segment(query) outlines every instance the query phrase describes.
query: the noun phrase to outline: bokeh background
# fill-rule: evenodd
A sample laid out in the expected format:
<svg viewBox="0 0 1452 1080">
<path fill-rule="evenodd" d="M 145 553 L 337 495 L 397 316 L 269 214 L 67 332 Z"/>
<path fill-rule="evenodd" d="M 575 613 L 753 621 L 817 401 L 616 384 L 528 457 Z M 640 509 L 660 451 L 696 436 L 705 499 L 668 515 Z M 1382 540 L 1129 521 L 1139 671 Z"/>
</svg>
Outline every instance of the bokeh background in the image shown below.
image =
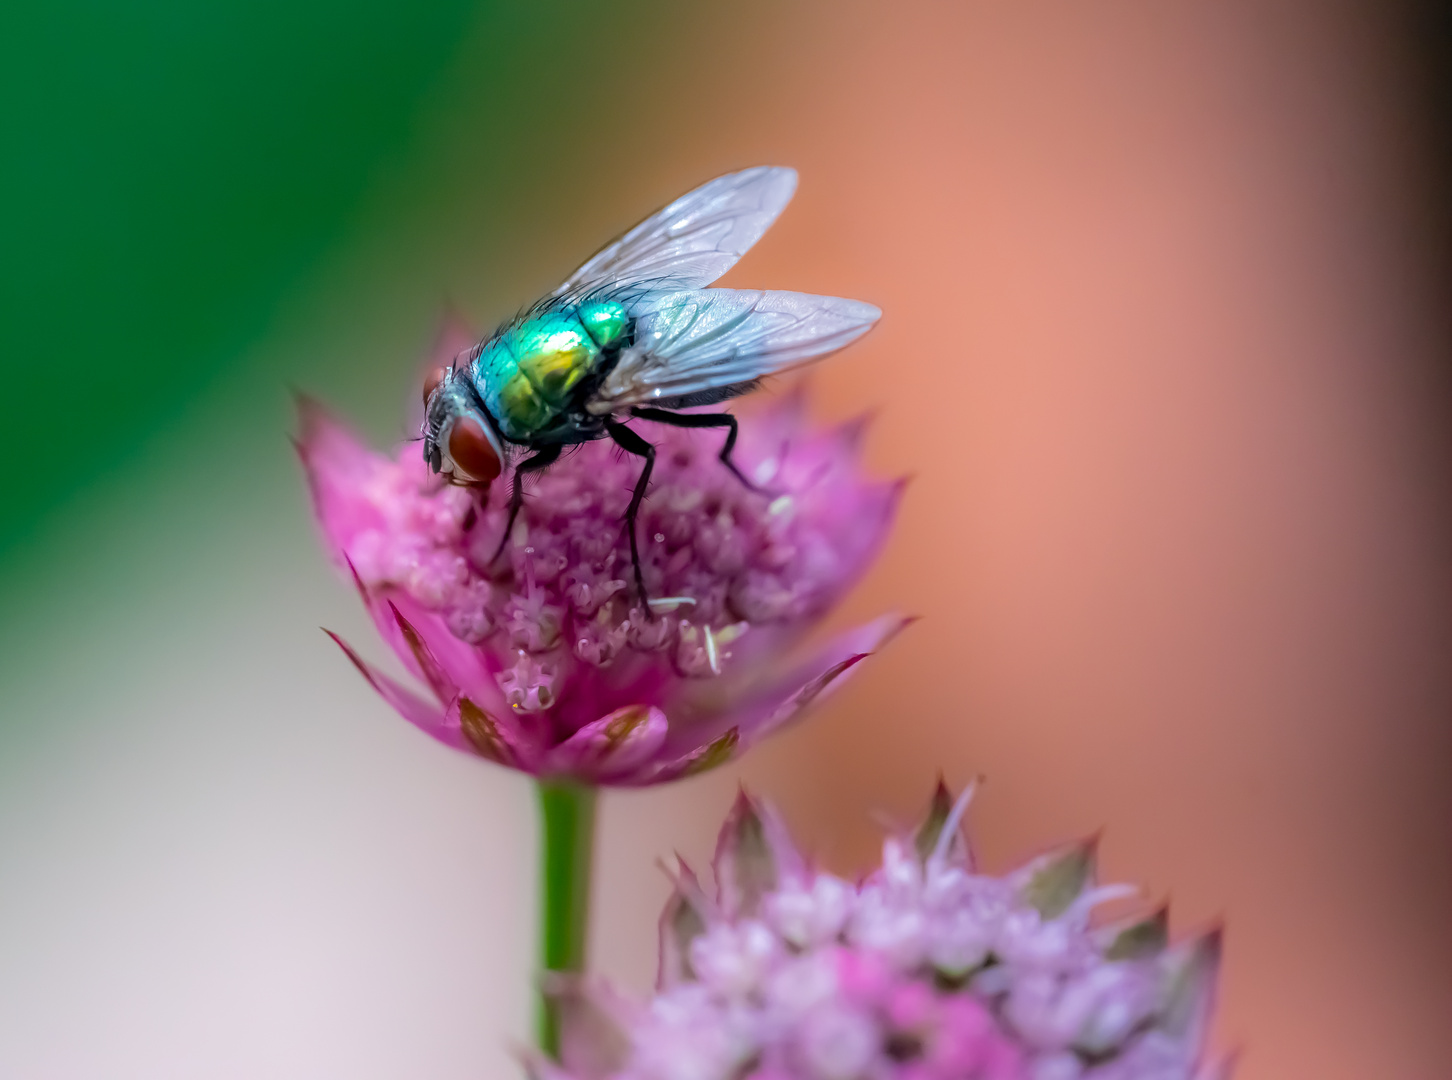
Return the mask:
<svg viewBox="0 0 1452 1080">
<path fill-rule="evenodd" d="M 1452 560 L 1449 555 L 1445 21 L 1437 10 L 1339 0 L 719 4 L 328 0 L 57 0 L 0 10 L 0 1076 L 33 1079 L 509 1077 L 508 1043 L 527 1035 L 534 875 L 531 790 L 520 778 L 443 751 L 395 720 L 316 627 L 372 641 L 360 610 L 317 551 L 290 445 L 290 386 L 319 394 L 382 443 L 403 437 L 420 358 L 446 301 L 486 326 L 550 287 L 601 242 L 697 182 L 746 164 L 790 163 L 802 172 L 798 201 L 729 281 L 865 297 L 887 311 L 879 331 L 817 372 L 814 408 L 827 421 L 874 409 L 872 467 L 915 476 L 895 540 L 839 622 L 898 607 L 925 617 L 809 723 L 735 768 L 668 789 L 604 799 L 594 961 L 639 989 L 651 979 L 662 853 L 704 854 L 739 779 L 774 799 L 830 864 L 847 871 L 874 857 L 879 821 L 915 814 L 939 769 L 955 784 L 986 775 L 972 824 L 989 867 L 1099 828 L 1106 871 L 1172 898 L 1178 929 L 1225 918 L 1230 932 L 1219 1045 L 1241 1048 L 1244 1079 L 1452 1076 Z"/>
</svg>

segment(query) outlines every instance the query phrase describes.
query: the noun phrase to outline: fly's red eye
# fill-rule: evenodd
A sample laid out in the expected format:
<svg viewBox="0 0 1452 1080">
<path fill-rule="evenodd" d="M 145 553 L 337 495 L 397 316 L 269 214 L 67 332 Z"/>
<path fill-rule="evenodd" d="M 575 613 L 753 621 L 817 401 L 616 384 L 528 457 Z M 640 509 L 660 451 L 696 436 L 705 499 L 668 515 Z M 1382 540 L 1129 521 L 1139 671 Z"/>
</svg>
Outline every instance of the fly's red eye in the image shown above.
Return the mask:
<svg viewBox="0 0 1452 1080">
<path fill-rule="evenodd" d="M 439 367 L 431 371 L 426 378 L 423 387 L 423 402 L 426 408 L 429 400 L 434 392 L 447 376 L 449 368 Z"/>
<path fill-rule="evenodd" d="M 500 474 L 502 467 L 500 460 L 480 421 L 470 416 L 460 416 L 454 421 L 448 437 L 448 450 L 457 472 L 464 474 L 462 478 L 482 482 L 492 481 Z"/>
</svg>

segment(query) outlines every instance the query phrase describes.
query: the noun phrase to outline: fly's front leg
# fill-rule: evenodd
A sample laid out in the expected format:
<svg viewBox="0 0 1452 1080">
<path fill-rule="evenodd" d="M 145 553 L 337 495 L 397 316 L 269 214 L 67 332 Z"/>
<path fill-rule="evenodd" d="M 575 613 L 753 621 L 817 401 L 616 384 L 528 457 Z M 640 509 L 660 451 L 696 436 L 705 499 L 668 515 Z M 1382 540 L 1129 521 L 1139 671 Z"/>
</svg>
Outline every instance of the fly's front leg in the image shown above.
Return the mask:
<svg viewBox="0 0 1452 1080">
<path fill-rule="evenodd" d="M 490 561 L 490 565 L 498 560 L 510 538 L 524 498 L 523 480 L 524 474 L 544 469 L 557 460 L 562 450 L 561 445 L 550 445 L 540 449 L 532 456 L 522 461 L 516 466 L 512 480 L 511 494 L 507 522 L 497 547 Z"/>
<path fill-rule="evenodd" d="M 728 427 L 728 433 L 718 458 L 745 487 L 754 492 L 761 492 L 760 488 L 749 480 L 734 461 L 732 455 L 738 436 L 738 421 L 734 415 L 726 412 L 711 414 L 681 413 L 651 407 L 635 407 L 631 411 L 635 417 L 681 428 L 692 429 L 714 427 Z"/>
<path fill-rule="evenodd" d="M 645 495 L 654 466 L 656 452 L 655 447 L 627 426 L 613 420 L 606 420 L 606 428 L 613 441 L 625 451 L 645 459 L 645 464 L 637 480 L 626 514 L 625 528 L 629 536 L 635 584 L 647 617 L 652 615 L 648 597 L 643 578 L 636 531 L 636 521 L 639 509 Z"/>
</svg>

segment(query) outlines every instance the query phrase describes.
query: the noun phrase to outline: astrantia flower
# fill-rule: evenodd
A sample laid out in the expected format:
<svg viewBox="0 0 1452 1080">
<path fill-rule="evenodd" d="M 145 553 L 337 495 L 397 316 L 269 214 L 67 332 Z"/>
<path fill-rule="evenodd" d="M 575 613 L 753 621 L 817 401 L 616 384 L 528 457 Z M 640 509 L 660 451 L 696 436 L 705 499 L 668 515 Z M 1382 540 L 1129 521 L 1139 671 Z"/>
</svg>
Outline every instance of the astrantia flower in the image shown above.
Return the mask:
<svg viewBox="0 0 1452 1080">
<path fill-rule="evenodd" d="M 1163 912 L 1113 925 L 1091 925 L 1091 907 L 1134 890 L 1095 885 L 1092 844 L 1078 845 L 1044 856 L 1001 878 L 975 872 L 959 827 L 967 795 L 954 806 L 941 784 L 928 817 L 915 833 L 887 840 L 882 865 L 858 885 L 819 871 L 795 850 L 775 814 L 741 795 L 721 835 L 713 867 L 717 894 L 710 898 L 684 864 L 662 920 L 660 981 L 655 998 L 640 1007 L 587 980 L 556 981 L 563 1028 L 560 1063 L 530 1062 L 543 1080 L 1205 1080 L 1225 1073 L 1202 1064 L 1202 1047 L 1218 965 L 1219 932 L 1171 946 Z"/>
<path fill-rule="evenodd" d="M 863 573 L 883 543 L 902 485 L 868 482 L 857 465 L 860 424 L 823 434 L 806 427 L 799 396 L 775 408 L 742 421 L 735 457 L 761 491 L 749 490 L 718 461 L 720 432 L 694 432 L 638 421 L 635 427 L 659 447 L 654 479 L 637 524 L 650 611 L 634 590 L 624 515 L 640 465 L 605 442 L 585 444 L 536 478 L 500 558 L 493 560 L 507 518 L 507 483 L 483 494 L 431 474 L 414 443 L 389 456 L 373 452 L 311 403 L 304 403 L 299 446 L 326 541 L 339 564 L 349 569 L 379 630 L 432 698 L 421 697 L 367 664 L 346 644 L 339 642 L 372 685 L 409 721 L 450 746 L 535 774 L 617 785 L 653 784 L 714 766 L 792 720 L 852 667 L 901 628 L 903 619 L 885 618 L 850 633 L 805 662 L 784 665 L 782 658 Z"/>
</svg>

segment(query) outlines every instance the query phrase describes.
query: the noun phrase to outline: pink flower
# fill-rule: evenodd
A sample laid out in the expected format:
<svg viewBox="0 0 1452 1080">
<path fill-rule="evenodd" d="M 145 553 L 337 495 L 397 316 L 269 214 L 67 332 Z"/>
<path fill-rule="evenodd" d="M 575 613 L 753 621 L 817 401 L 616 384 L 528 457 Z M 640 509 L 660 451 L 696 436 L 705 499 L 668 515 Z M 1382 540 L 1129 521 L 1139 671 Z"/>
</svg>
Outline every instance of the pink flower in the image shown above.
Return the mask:
<svg viewBox="0 0 1452 1080">
<path fill-rule="evenodd" d="M 720 433 L 691 432 L 637 420 L 636 428 L 659 447 L 655 478 L 638 520 L 642 560 L 652 611 L 644 611 L 633 587 L 624 513 L 640 465 L 602 441 L 581 446 L 536 479 L 500 558 L 492 560 L 505 524 L 507 483 L 486 491 L 452 485 L 430 472 L 414 443 L 389 456 L 373 452 L 311 402 L 303 402 L 299 449 L 329 552 L 351 575 L 380 632 L 428 694 L 423 697 L 377 670 L 335 637 L 373 687 L 410 722 L 445 744 L 530 773 L 619 786 L 657 783 L 714 767 L 785 725 L 906 624 L 902 618 L 887 617 L 848 633 L 803 662 L 783 665 L 782 659 L 865 571 L 884 541 L 903 485 L 867 482 L 856 464 L 861 424 L 822 434 L 806 427 L 799 395 L 743 422 L 735 456 L 765 494 L 748 490 L 716 459 Z"/>
<path fill-rule="evenodd" d="M 970 792 L 954 803 L 940 784 L 927 819 L 914 833 L 887 839 L 882 865 L 856 886 L 817 869 L 798 853 L 773 810 L 741 795 L 722 832 L 714 861 L 715 895 L 710 897 L 684 864 L 662 919 L 660 976 L 656 996 L 640 1006 L 587 979 L 555 981 L 562 1019 L 561 1062 L 530 1061 L 540 1080 L 1088 1080 L 1206 1080 L 1227 1074 L 1204 1064 L 1202 1052 L 1219 960 L 1219 931 L 1179 944 L 1168 943 L 1164 910 L 1112 925 L 1091 925 L 1090 909 L 1131 889 L 1095 886 L 1092 844 L 1071 845 L 999 878 L 975 873 L 959 824 Z"/>
</svg>

